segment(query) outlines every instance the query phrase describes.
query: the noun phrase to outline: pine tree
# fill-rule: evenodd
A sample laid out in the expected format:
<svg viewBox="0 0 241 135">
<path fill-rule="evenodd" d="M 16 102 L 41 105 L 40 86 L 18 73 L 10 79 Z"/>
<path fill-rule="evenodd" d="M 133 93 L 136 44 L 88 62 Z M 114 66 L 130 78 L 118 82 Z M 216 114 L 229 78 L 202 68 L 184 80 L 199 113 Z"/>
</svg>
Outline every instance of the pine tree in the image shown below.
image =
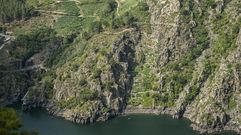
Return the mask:
<svg viewBox="0 0 241 135">
<path fill-rule="evenodd" d="M 28 16 L 30 11 L 30 6 L 29 8 L 26 4 L 26 1 L 24 0 L 0 0 L 0 22 L 5 23 L 12 22 L 10 21 L 17 20 L 21 20 Z"/>
</svg>

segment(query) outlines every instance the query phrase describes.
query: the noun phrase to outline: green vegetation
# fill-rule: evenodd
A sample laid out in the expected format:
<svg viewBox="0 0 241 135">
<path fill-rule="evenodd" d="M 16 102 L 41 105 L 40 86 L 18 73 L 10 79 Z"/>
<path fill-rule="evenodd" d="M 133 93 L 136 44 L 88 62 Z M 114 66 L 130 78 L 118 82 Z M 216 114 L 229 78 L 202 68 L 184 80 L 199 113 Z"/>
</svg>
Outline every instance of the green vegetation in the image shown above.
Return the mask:
<svg viewBox="0 0 241 135">
<path fill-rule="evenodd" d="M 51 99 L 53 96 L 53 91 L 54 85 L 53 80 L 54 82 L 54 76 L 56 75 L 50 74 L 52 72 L 48 72 L 48 74 L 43 77 L 41 81 L 41 82 L 43 86 L 45 97 L 47 99 Z"/>
<path fill-rule="evenodd" d="M 5 85 L 12 81 L 17 81 L 22 88 L 29 91 L 26 99 L 40 104 L 46 101 L 51 101 L 59 107 L 72 110 L 81 116 L 94 114 L 98 111 L 98 116 L 109 111 L 113 112 L 121 107 L 127 98 L 129 98 L 127 105 L 140 106 L 144 108 L 167 108 L 184 110 L 186 106 L 197 105 L 200 112 L 206 107 L 208 112 L 198 114 L 207 125 L 212 125 L 214 118 L 208 111 L 213 111 L 213 106 L 220 108 L 219 110 L 230 111 L 241 106 L 232 96 L 226 97 L 226 92 L 231 87 L 236 87 L 240 70 L 240 65 L 235 65 L 235 58 L 240 55 L 233 53 L 237 46 L 236 41 L 241 25 L 241 18 L 236 17 L 234 10 L 226 8 L 228 1 L 224 1 L 224 7 L 219 12 L 217 0 L 196 1 L 190 0 L 182 0 L 176 3 L 172 1 L 161 2 L 157 0 L 156 6 L 154 1 L 150 1 L 151 9 L 145 0 L 60 0 L 19 0 L 15 14 L 15 9 L 8 14 L 0 11 L 3 23 L 26 18 L 33 11 L 31 5 L 42 12 L 41 16 L 6 25 L 7 30 L 15 32 L 16 41 L 5 47 L 10 50 L 5 52 L 11 60 L 18 60 L 24 63 L 31 58 L 37 63 L 41 63 L 41 68 L 33 71 L 28 71 L 22 75 L 12 73 L 10 78 L 4 79 L 5 73 L 0 73 L 0 79 L 5 80 L 0 82 L 0 95 L 13 92 L 18 86 Z M 222 95 L 225 95 L 223 100 L 228 102 L 226 110 L 219 106 L 210 103 L 222 101 Z M 0 70 L 6 71 L 9 67 L 1 63 Z M 215 96 L 219 97 L 217 101 L 210 101 Z M 5 26 L 1 26 L 0 31 L 5 31 Z M 201 96 L 208 96 L 204 101 Z M 4 8 L 5 4 L 0 6 L 0 10 Z M 221 75 L 218 70 L 225 71 Z M 217 87 L 220 83 L 224 83 L 221 87 Z M 151 17 L 149 11 L 154 11 Z M 16 72 L 23 71 L 12 69 Z M 199 101 L 193 103 L 194 99 Z M 169 11 L 175 8 L 174 12 Z M 220 63 L 222 66 L 219 70 Z"/>
<path fill-rule="evenodd" d="M 237 107 L 237 103 L 235 99 L 229 99 L 228 105 L 228 109 L 233 109 Z"/>
<path fill-rule="evenodd" d="M 139 21 L 143 21 L 148 22 L 149 16 L 147 12 L 148 8 L 146 3 L 142 2 L 134 7 L 132 12 L 130 9 L 131 13 L 127 13 L 120 17 L 116 15 L 117 3 L 113 0 L 103 0 L 97 1 L 93 0 L 91 1 L 81 1 L 81 3 L 72 3 L 68 6 L 69 2 L 62 2 L 58 4 L 58 7 L 61 7 L 62 10 L 68 13 L 72 12 L 71 15 L 66 15 L 59 18 L 55 24 L 54 28 L 58 35 L 63 36 L 65 41 L 68 37 L 74 37 L 72 39 L 73 43 L 67 43 L 59 47 L 50 57 L 47 62 L 47 64 L 50 68 L 53 65 L 61 65 L 65 63 L 69 60 L 73 60 L 74 57 L 78 57 L 82 55 L 85 49 L 86 45 L 91 42 L 87 42 L 96 34 L 106 31 L 113 31 L 114 28 L 121 28 L 128 25 L 133 26 L 132 24 L 136 23 L 132 20 L 138 21 L 133 16 L 137 17 Z M 96 75 L 94 75 L 94 78 L 98 77 L 98 73 L 100 73 L 96 71 Z M 74 70 L 77 70 L 76 65 Z M 77 14 L 77 10 L 79 14 Z"/>
<path fill-rule="evenodd" d="M 104 17 L 108 17 L 112 16 L 116 8 L 116 4 L 115 0 L 101 0 L 97 1 L 95 0 L 91 0 L 93 1 L 83 2 L 83 4 L 80 4 L 80 8 L 82 12 L 82 15 L 87 16 L 95 16 Z"/>
<path fill-rule="evenodd" d="M 93 78 L 100 78 L 101 73 L 102 71 L 100 69 L 96 68 L 96 65 L 95 67 L 92 72 L 93 72 Z"/>
<path fill-rule="evenodd" d="M 96 21 L 96 19 L 91 17 L 89 18 L 83 18 L 71 16 L 64 16 L 60 18 L 59 18 L 57 23 L 56 24 L 54 28 L 58 33 L 58 34 L 63 36 L 70 35 L 76 35 L 81 33 L 85 39 L 89 39 L 87 38 L 90 37 L 95 33 L 99 33 L 102 29 L 102 25 L 100 21 Z M 89 35 L 84 35 L 87 34 Z"/>
<path fill-rule="evenodd" d="M 217 57 L 220 56 L 227 56 L 227 54 L 228 52 L 233 50 L 237 47 L 236 45 L 236 41 L 241 25 L 241 17 L 236 20 L 230 20 L 230 16 L 225 13 L 218 15 L 214 21 L 213 21 L 215 25 L 214 29 L 213 29 L 215 33 L 219 34 L 218 38 L 214 42 L 213 48 L 213 52 L 215 53 Z"/>
<path fill-rule="evenodd" d="M 214 32 L 219 35 L 218 36 L 217 41 L 216 39 L 211 47 L 214 53 L 213 57 L 209 57 L 205 60 L 204 64 L 204 68 L 203 77 L 205 79 L 214 72 L 217 67 L 217 62 L 218 64 L 220 58 L 222 57 L 226 57 L 228 53 L 236 48 L 236 39 L 241 25 L 241 21 L 237 20 L 235 20 L 233 24 L 231 23 L 230 22 L 230 18 L 226 13 L 222 13 L 215 18 L 213 22 L 214 26 Z M 195 17 L 195 13 L 194 16 L 195 22 L 199 22 L 201 24 L 197 24 L 197 27 L 193 29 L 193 33 L 197 40 L 197 44 L 202 46 L 200 47 L 202 48 L 196 47 L 197 51 L 193 51 L 196 52 L 193 54 L 198 54 L 199 56 L 203 49 L 207 48 L 209 43 L 208 34 L 207 29 L 206 31 L 204 27 L 205 25 L 205 20 L 207 19 L 208 13 L 204 11 L 202 11 L 202 16 L 199 16 Z M 187 103 L 191 102 L 198 94 L 200 90 L 200 84 L 196 86 L 196 81 L 195 84 L 190 88 L 190 92 L 187 96 L 186 99 Z M 215 1 L 205 1 L 202 3 L 203 9 L 213 8 L 217 7 Z M 229 106 L 233 107 L 234 103 L 233 101 Z"/>
<path fill-rule="evenodd" d="M 202 1 L 198 6 L 195 2 L 191 0 L 182 1 L 181 6 L 180 17 L 182 21 L 181 25 L 182 29 L 186 29 L 187 32 L 189 30 L 193 33 L 191 38 L 195 39 L 195 42 L 179 60 L 170 62 L 162 68 L 162 73 L 169 72 L 163 79 L 164 84 L 162 88 L 166 91 L 168 89 L 168 93 L 157 96 L 157 100 L 161 102 L 160 104 L 169 105 L 174 105 L 176 99 L 178 99 L 180 93 L 184 88 L 188 82 L 190 82 L 193 78 L 193 74 L 195 66 L 196 59 L 202 54 L 204 50 L 208 49 L 210 47 L 208 31 L 205 25 L 207 19 L 208 21 L 209 14 L 206 9 L 210 8 L 215 7 L 215 1 Z M 185 100 L 187 104 L 191 102 L 199 93 L 201 85 L 197 79 L 190 88 Z M 202 81 L 205 81 L 208 77 L 210 75 L 214 72 L 216 67 L 216 63 L 213 63 L 213 59 L 204 62 L 205 67 L 203 72 Z"/>
<path fill-rule="evenodd" d="M 69 15 L 78 16 L 80 11 L 80 10 L 77 6 L 74 1 L 68 1 L 64 2 L 58 3 L 57 8 L 58 6 L 58 10 L 62 11 L 68 14 Z"/>
<path fill-rule="evenodd" d="M 83 89 L 79 91 L 79 96 L 75 97 L 73 97 L 65 101 L 63 101 L 59 102 L 60 107 L 65 108 L 70 108 L 68 109 L 74 108 L 78 106 L 81 107 L 85 105 L 85 103 L 92 101 L 97 99 L 98 95 L 97 91 L 93 91 L 89 89 Z"/>
<path fill-rule="evenodd" d="M 125 27 L 123 26 L 131 27 L 142 26 L 147 27 L 149 23 L 149 19 L 148 6 L 144 1 L 138 2 L 138 4 L 134 6 L 131 10 L 126 10 L 126 12 L 118 16 L 117 9 L 117 3 L 113 0 L 103 0 L 99 1 L 84 1 L 79 4 L 72 2 L 61 2 L 58 6 L 60 11 L 63 11 L 69 15 L 59 18 L 55 26 L 57 32 L 62 35 L 68 35 L 72 33 L 82 33 L 83 37 L 89 39 L 94 33 L 98 33 L 106 30 L 107 31 L 118 28 Z"/>
<path fill-rule="evenodd" d="M 51 47 L 50 46 L 58 43 L 58 40 L 56 36 L 55 37 L 55 32 L 51 29 L 46 27 L 43 27 L 32 30 L 30 33 L 24 33 L 18 36 L 14 42 L 13 43 L 13 48 L 10 53 L 11 53 L 12 56 L 16 58 L 26 60 L 32 56 L 36 53 L 40 52 L 43 48 L 47 47 Z"/>
<path fill-rule="evenodd" d="M 55 0 L 25 0 L 27 5 L 31 7 L 35 7 L 35 8 L 44 6 L 48 6 L 50 4 L 54 3 Z"/>
<path fill-rule="evenodd" d="M 0 135 L 38 135 L 38 133 L 34 132 L 28 132 L 19 130 L 21 127 L 21 122 L 19 117 L 16 112 L 12 109 L 8 108 L 0 108 Z"/>
<path fill-rule="evenodd" d="M 120 15 L 116 17 L 113 21 L 112 27 L 115 28 L 126 26 L 129 27 L 141 27 L 150 29 L 150 25 L 149 20 L 150 22 L 150 16 L 148 11 L 149 9 L 149 7 L 145 1 L 135 1 L 136 4 L 132 7 L 126 7 L 128 9 L 125 9 L 125 6 L 124 4 L 122 8 L 120 9 L 125 11 L 119 11 L 122 13 L 119 13 Z M 129 3 L 129 1 L 126 1 L 125 4 Z"/>
<path fill-rule="evenodd" d="M 30 16 L 37 15 L 37 12 L 34 12 L 32 7 L 30 7 L 26 4 L 26 0 L 0 0 L 0 22 L 5 23 L 10 22 L 16 19 L 16 20 L 20 20 Z"/>
</svg>

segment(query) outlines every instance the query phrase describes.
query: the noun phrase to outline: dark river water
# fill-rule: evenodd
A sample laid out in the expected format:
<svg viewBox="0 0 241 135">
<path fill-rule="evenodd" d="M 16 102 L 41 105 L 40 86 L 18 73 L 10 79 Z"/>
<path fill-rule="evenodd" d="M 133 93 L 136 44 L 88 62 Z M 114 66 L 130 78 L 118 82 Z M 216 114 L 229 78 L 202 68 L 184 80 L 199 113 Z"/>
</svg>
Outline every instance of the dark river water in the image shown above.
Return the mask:
<svg viewBox="0 0 241 135">
<path fill-rule="evenodd" d="M 86 125 L 82 125 L 73 123 L 65 120 L 61 118 L 54 117 L 50 115 L 45 111 L 40 109 L 36 109 L 31 112 L 26 113 L 18 109 L 17 111 L 21 117 L 24 125 L 23 129 L 26 130 L 38 131 L 42 135 L 200 135 L 189 127 L 190 123 L 188 120 L 183 119 L 179 120 L 173 119 L 170 116 L 140 115 L 121 116 L 106 122 L 99 122 L 94 124 Z M 236 135 L 235 133 L 229 132 L 225 132 L 216 134 L 214 135 Z"/>
</svg>

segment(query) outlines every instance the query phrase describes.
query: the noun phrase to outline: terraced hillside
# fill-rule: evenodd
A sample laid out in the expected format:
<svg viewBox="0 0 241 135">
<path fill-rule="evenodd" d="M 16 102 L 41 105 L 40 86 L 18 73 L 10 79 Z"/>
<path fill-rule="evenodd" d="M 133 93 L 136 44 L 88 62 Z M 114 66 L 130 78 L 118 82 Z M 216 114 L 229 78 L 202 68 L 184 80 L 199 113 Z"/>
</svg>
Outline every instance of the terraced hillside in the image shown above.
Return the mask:
<svg viewBox="0 0 241 135">
<path fill-rule="evenodd" d="M 37 15 L 28 17 L 9 23 L 2 22 L 0 29 L 6 35 L 11 34 L 10 42 L 5 43 L 0 52 L 0 103 L 4 105 L 22 99 L 25 110 L 30 110 L 35 107 L 41 107 L 45 108 L 54 115 L 63 117 L 74 122 L 86 124 L 98 121 L 104 121 L 122 113 L 130 113 L 134 112 L 145 113 L 150 112 L 155 113 L 170 114 L 175 118 L 186 117 L 193 122 L 193 128 L 202 132 L 211 132 L 225 130 L 233 130 L 240 133 L 241 116 L 240 91 L 240 78 L 241 14 L 241 4 L 239 0 L 180 0 L 66 0 L 26 0 L 25 4 L 33 9 Z"/>
</svg>

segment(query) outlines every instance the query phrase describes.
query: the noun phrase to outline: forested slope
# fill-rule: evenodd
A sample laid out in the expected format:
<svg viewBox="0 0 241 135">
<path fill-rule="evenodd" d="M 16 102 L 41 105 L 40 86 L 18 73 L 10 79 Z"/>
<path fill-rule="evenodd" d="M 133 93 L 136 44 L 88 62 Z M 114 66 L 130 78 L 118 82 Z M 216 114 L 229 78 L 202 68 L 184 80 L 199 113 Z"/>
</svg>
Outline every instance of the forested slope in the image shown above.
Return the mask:
<svg viewBox="0 0 241 135">
<path fill-rule="evenodd" d="M 25 110 L 30 110 L 35 107 L 41 107 L 45 108 L 54 115 L 63 117 L 74 122 L 86 124 L 98 121 L 104 121 L 126 112 L 150 110 L 154 113 L 170 114 L 175 118 L 185 117 L 191 120 L 195 129 L 204 132 L 211 132 L 225 130 L 233 130 L 240 133 L 241 105 L 240 91 L 241 81 L 240 71 L 241 23 L 240 0 L 162 0 L 87 0 L 62 1 L 52 0 L 27 0 L 27 5 L 33 6 L 41 15 L 22 22 L 14 23 L 2 26 L 12 32 L 16 39 L 1 50 L 0 69 L 1 80 L 0 87 L 1 91 L 0 96 L 1 102 L 6 101 L 11 102 L 22 99 Z M 13 18 L 21 19 L 29 11 L 24 2 L 19 2 L 15 13 L 8 13 Z M 21 16 L 16 14 L 21 8 L 23 12 Z M 5 3 L 3 7 L 7 7 L 8 3 Z"/>
<path fill-rule="evenodd" d="M 0 22 L 5 23 L 10 22 L 14 20 L 21 20 L 34 14 L 32 7 L 26 4 L 26 0 L 1 0 L 0 3 Z"/>
</svg>

